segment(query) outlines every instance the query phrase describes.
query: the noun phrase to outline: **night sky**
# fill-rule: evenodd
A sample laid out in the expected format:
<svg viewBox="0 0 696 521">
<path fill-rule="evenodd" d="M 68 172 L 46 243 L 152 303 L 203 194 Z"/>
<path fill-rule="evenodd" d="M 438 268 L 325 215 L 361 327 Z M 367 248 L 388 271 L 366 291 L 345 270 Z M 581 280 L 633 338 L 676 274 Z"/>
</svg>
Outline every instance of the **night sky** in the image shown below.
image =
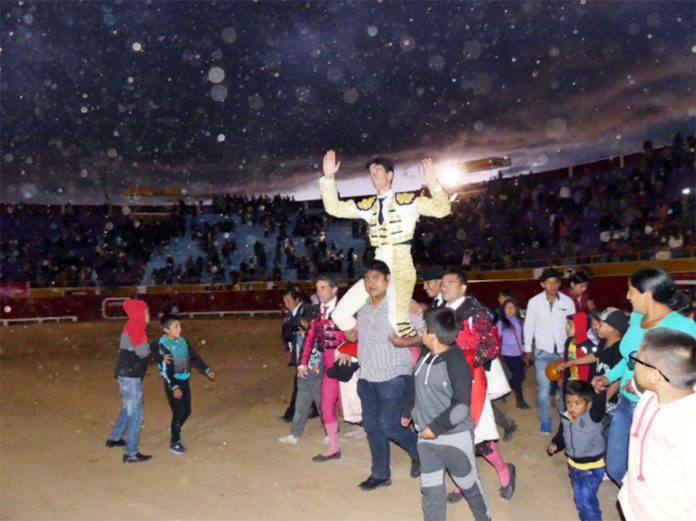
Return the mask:
<svg viewBox="0 0 696 521">
<path fill-rule="evenodd" d="M 318 198 L 317 182 L 323 150 L 334 147 L 343 161 L 338 183 L 344 194 L 369 192 L 363 164 L 371 156 L 386 155 L 397 160 L 397 189 L 419 187 L 416 159 L 428 154 L 441 163 L 498 155 L 511 155 L 514 170 L 541 170 L 639 149 L 644 139 L 667 144 L 674 132 L 692 133 L 696 114 L 694 100 L 695 2 L 570 2 L 174 2 L 1 2 L 1 200 L 102 202 L 105 182 L 114 201 L 125 186 L 182 187 L 195 196 L 229 191 L 241 193 L 290 193 L 302 198 Z"/>
</svg>

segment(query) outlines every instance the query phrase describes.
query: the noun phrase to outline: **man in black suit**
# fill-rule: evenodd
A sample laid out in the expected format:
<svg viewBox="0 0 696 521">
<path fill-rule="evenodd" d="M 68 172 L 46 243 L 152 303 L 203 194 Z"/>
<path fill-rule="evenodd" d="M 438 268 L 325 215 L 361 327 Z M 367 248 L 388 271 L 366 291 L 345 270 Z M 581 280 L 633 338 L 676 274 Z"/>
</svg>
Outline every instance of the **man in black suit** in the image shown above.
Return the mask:
<svg viewBox="0 0 696 521">
<path fill-rule="evenodd" d="M 296 368 L 301 358 L 305 330 L 307 326 L 308 322 L 306 315 L 311 312 L 311 305 L 306 304 L 302 299 L 302 295 L 296 287 L 289 285 L 282 295 L 283 304 L 287 312 L 285 316 L 281 331 L 281 335 L 284 343 L 289 352 L 288 365 Z M 285 412 L 280 418 L 282 421 L 291 422 L 293 418 L 295 410 L 295 402 L 297 394 L 297 371 L 292 371 L 294 372 L 292 396 L 288 407 Z M 309 417 L 314 418 L 320 415 L 313 404 Z"/>
</svg>

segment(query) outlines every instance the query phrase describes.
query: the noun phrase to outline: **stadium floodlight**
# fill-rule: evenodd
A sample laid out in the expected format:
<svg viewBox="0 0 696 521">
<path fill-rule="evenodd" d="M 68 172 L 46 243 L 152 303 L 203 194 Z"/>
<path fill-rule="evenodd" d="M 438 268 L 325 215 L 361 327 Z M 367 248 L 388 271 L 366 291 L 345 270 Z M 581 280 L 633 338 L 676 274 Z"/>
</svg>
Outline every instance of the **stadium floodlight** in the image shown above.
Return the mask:
<svg viewBox="0 0 696 521">
<path fill-rule="evenodd" d="M 451 164 L 444 164 L 439 170 L 439 176 L 440 180 L 444 186 L 454 186 L 462 184 L 462 172 L 458 166 L 458 165 L 450 163 Z"/>
<path fill-rule="evenodd" d="M 489 157 L 487 158 L 473 160 L 465 162 L 446 162 L 438 168 L 438 177 L 445 188 L 455 188 L 466 184 L 466 175 L 500 168 L 511 167 L 511 161 L 509 157 Z"/>
</svg>

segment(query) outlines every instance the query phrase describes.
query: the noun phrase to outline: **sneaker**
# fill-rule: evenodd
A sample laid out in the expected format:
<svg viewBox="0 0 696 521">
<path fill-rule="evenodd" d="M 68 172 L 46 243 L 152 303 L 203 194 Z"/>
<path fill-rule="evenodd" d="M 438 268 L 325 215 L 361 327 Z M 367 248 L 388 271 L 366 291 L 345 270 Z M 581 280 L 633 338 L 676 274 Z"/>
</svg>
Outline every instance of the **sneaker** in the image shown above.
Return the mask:
<svg viewBox="0 0 696 521">
<path fill-rule="evenodd" d="M 540 431 L 542 435 L 550 435 L 551 433 L 551 422 L 542 422 L 540 427 Z"/>
<path fill-rule="evenodd" d="M 420 476 L 421 470 L 420 463 L 419 459 L 412 459 L 411 464 L 410 471 L 410 475 L 412 478 L 416 478 Z"/>
<path fill-rule="evenodd" d="M 509 470 L 510 479 L 508 485 L 504 487 L 499 487 L 499 495 L 503 498 L 508 500 L 511 499 L 514 494 L 516 485 L 516 467 L 512 464 L 508 464 Z"/>
<path fill-rule="evenodd" d="M 313 457 L 311 461 L 318 462 L 323 462 L 336 459 L 340 459 L 341 455 L 340 450 L 328 456 L 327 455 L 319 454 Z"/>
<path fill-rule="evenodd" d="M 366 491 L 370 491 L 382 486 L 387 486 L 391 485 L 391 480 L 387 478 L 388 479 L 377 479 L 370 476 L 369 478 L 362 482 L 358 485 L 361 489 Z"/>
<path fill-rule="evenodd" d="M 106 447 L 110 448 L 126 446 L 126 441 L 122 439 L 116 440 L 107 439 L 105 445 Z"/>
<path fill-rule="evenodd" d="M 300 439 L 295 437 L 291 434 L 288 435 L 277 439 L 279 442 L 284 444 L 293 445 L 297 445 L 299 440 Z"/>
<path fill-rule="evenodd" d="M 509 441 L 514 435 L 518 427 L 518 426 L 515 422 L 511 420 L 510 423 L 507 428 L 504 429 L 503 441 Z"/>
<path fill-rule="evenodd" d="M 145 455 L 138 452 L 133 455 L 123 455 L 123 462 L 128 464 L 133 463 L 138 463 L 146 461 L 153 457 L 150 455 Z"/>
<path fill-rule="evenodd" d="M 462 500 L 463 496 L 461 492 L 460 492 L 456 490 L 455 491 L 448 493 L 446 497 L 447 501 L 447 503 L 452 504 L 456 503 Z"/>
<path fill-rule="evenodd" d="M 182 454 L 186 452 L 186 448 L 184 446 L 181 442 L 176 442 L 178 443 L 171 444 L 170 447 L 171 452 L 175 453 L 176 454 Z"/>
</svg>

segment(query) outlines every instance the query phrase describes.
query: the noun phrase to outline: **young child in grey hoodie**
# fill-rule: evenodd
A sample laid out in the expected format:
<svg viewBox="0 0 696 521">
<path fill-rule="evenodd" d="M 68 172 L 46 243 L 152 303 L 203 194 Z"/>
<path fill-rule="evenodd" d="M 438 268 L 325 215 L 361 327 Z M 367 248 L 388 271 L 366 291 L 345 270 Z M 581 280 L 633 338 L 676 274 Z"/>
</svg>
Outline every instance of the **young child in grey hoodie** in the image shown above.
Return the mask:
<svg viewBox="0 0 696 521">
<path fill-rule="evenodd" d="M 411 384 L 406 392 L 401 422 L 405 428 L 413 421 L 416 430 L 420 433 L 417 447 L 421 466 L 421 480 L 422 504 L 425 521 L 441 521 L 446 519 L 446 494 L 444 482 L 445 472 L 449 472 L 467 501 L 476 521 L 490 521 L 490 511 L 478 475 L 475 458 L 473 430 L 475 425 L 469 413 L 471 397 L 472 373 L 462 351 L 455 344 L 458 329 L 453 310 L 444 308 L 428 310 L 424 314 L 424 324 L 422 338 L 426 348 L 417 364 Z"/>
</svg>

